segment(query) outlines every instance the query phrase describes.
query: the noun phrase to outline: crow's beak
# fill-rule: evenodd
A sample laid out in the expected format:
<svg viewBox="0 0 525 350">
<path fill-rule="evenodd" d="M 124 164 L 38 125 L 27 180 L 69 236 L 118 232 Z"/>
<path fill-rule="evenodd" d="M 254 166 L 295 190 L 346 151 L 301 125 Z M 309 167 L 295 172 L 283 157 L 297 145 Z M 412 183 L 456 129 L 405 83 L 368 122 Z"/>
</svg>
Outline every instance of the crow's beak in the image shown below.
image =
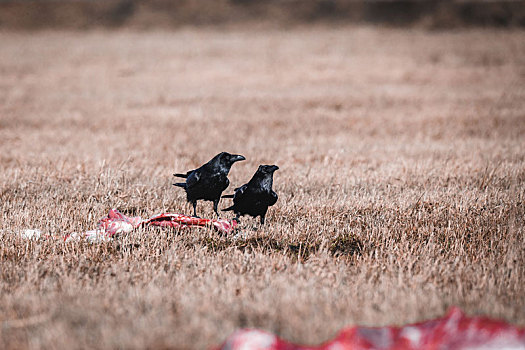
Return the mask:
<svg viewBox="0 0 525 350">
<path fill-rule="evenodd" d="M 275 165 L 274 164 L 271 168 L 272 172 L 274 172 L 279 169 L 279 167 Z"/>
<path fill-rule="evenodd" d="M 235 156 L 231 156 L 233 157 L 231 158 L 233 162 L 242 161 L 246 159 L 244 156 L 240 155 L 233 155 Z"/>
</svg>

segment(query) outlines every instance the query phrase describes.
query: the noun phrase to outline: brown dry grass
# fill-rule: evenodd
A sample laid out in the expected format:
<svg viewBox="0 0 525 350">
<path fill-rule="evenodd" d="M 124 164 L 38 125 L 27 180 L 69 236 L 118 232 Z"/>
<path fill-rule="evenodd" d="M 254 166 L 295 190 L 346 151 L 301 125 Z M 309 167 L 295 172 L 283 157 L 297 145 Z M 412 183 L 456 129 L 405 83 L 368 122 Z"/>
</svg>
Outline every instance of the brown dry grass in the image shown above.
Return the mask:
<svg viewBox="0 0 525 350">
<path fill-rule="evenodd" d="M 0 33 L 0 179 L 1 191 L 0 348 L 203 348 L 220 342 L 237 327 L 261 327 L 293 341 L 316 344 L 333 336 L 342 326 L 400 324 L 441 316 L 450 305 L 458 305 L 471 314 L 483 314 L 525 325 L 524 243 L 525 191 L 525 32 L 515 31 L 424 32 L 361 27 L 319 28 L 282 31 L 238 29 L 220 31 L 189 29 L 172 32 L 80 32 Z M 145 229 L 113 242 L 96 245 L 50 241 L 22 241 L 16 234 L 29 227 L 56 234 L 89 229 L 113 206 L 144 217 L 163 211 L 191 213 L 182 192 L 172 187 L 171 173 L 197 166 L 222 149 L 243 154 L 249 160 L 235 165 L 231 173 L 232 188 L 248 179 L 260 163 L 279 164 L 274 185 L 281 198 L 269 212 L 268 225 L 256 232 L 250 219 L 243 222 L 248 239 L 237 243 L 210 231 L 174 232 Z M 211 217 L 211 203 L 198 207 Z"/>
</svg>

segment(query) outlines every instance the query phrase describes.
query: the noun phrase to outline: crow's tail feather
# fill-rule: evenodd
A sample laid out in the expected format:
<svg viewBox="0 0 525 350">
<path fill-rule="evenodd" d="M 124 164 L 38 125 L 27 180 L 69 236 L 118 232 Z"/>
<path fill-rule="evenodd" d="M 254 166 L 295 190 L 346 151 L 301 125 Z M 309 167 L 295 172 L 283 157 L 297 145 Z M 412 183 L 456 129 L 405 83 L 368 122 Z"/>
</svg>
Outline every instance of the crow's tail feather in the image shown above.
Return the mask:
<svg viewBox="0 0 525 350">
<path fill-rule="evenodd" d="M 176 177 L 186 178 L 189 176 L 186 174 L 182 174 L 176 173 L 172 175 Z"/>
<path fill-rule="evenodd" d="M 181 187 L 186 189 L 187 187 L 186 183 L 175 183 L 172 185 L 176 186 Z"/>
<path fill-rule="evenodd" d="M 232 194 L 228 195 L 224 195 L 220 198 L 234 198 L 234 195 Z"/>
</svg>

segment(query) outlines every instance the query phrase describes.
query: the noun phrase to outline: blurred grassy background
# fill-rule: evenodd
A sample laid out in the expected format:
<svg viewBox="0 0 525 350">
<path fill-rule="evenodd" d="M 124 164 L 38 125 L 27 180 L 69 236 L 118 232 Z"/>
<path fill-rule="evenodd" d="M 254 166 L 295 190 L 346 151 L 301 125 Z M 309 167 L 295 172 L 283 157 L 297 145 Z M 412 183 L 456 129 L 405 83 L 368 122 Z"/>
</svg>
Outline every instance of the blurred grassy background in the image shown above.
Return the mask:
<svg viewBox="0 0 525 350">
<path fill-rule="evenodd" d="M 47 0 L 41 1 L 16 0 L 0 0 L 0 29 L 97 28 L 103 27 L 168 28 L 192 25 L 222 25 L 253 24 L 279 26 L 291 26 L 309 23 L 332 23 L 338 25 L 352 23 L 369 23 L 399 26 L 408 26 L 415 25 L 430 28 L 445 28 L 471 26 L 525 27 L 525 0 L 509 1 L 447 1 L 425 0 L 416 1 L 404 0 L 381 0 L 377 1 L 361 0 L 226 0 L 104 0 Z"/>
</svg>

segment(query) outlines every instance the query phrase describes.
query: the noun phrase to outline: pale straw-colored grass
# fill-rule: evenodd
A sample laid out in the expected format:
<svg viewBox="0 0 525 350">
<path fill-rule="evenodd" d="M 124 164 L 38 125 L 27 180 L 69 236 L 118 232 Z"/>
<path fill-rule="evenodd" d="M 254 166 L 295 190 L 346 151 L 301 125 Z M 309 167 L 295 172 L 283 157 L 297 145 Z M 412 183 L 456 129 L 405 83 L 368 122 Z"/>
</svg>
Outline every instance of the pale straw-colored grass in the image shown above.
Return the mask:
<svg viewBox="0 0 525 350">
<path fill-rule="evenodd" d="M 173 32 L 141 32 L 117 31 L 0 33 L 0 305 L 0 347 L 5 349 L 148 348 L 204 348 L 218 343 L 238 327 L 262 327 L 294 342 L 318 343 L 332 337 L 344 326 L 402 324 L 440 316 L 453 304 L 472 314 L 484 314 L 525 326 L 525 234 L 525 35 L 523 31 L 466 30 L 454 32 L 433 32 L 366 27 L 318 28 L 281 30 L 264 29 L 185 29 Z M 145 217 L 164 211 L 192 213 L 182 191 L 172 186 L 172 173 L 195 168 L 222 150 L 243 154 L 247 161 L 233 165 L 230 190 L 248 180 L 259 164 L 278 164 L 274 185 L 280 200 L 270 209 L 266 227 L 255 230 L 256 220 L 244 219 L 241 226 L 247 238 L 238 242 L 211 231 L 175 232 L 145 228 L 112 242 L 94 245 L 57 240 L 27 241 L 17 236 L 23 229 L 38 229 L 53 235 L 92 229 L 111 207 Z M 203 216 L 212 216 L 211 202 L 198 205 Z"/>
</svg>

